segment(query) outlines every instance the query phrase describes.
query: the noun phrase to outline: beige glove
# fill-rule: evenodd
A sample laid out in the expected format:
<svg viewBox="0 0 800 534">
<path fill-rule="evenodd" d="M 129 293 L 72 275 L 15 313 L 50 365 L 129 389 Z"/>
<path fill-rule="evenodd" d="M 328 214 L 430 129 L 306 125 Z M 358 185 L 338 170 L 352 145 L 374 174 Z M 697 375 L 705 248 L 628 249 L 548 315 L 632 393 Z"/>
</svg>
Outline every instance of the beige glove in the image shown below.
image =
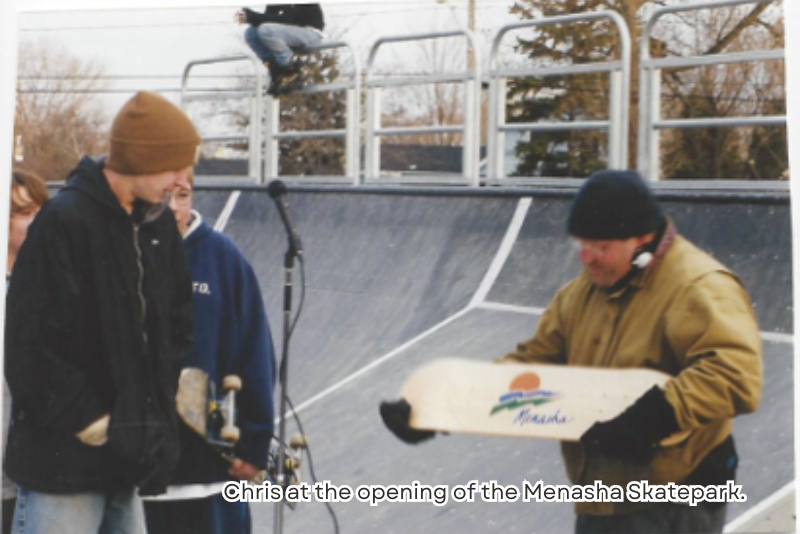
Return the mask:
<svg viewBox="0 0 800 534">
<path fill-rule="evenodd" d="M 108 437 L 107 433 L 110 419 L 110 414 L 105 414 L 104 416 L 92 423 L 76 435 L 77 438 L 86 445 L 97 447 L 104 445 L 107 441 Z"/>
</svg>

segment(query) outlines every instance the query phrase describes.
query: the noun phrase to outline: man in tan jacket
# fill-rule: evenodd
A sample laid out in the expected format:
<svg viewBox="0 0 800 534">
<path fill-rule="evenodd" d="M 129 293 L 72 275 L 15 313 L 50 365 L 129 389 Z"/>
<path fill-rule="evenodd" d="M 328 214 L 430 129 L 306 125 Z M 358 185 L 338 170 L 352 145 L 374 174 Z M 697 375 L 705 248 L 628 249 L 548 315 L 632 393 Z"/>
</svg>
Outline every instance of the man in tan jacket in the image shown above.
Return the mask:
<svg viewBox="0 0 800 534">
<path fill-rule="evenodd" d="M 670 483 L 716 485 L 734 479 L 738 459 L 731 434 L 731 417 L 756 410 L 761 396 L 762 372 L 760 335 L 750 300 L 737 276 L 677 233 L 675 225 L 664 216 L 657 200 L 637 173 L 628 171 L 601 171 L 590 177 L 580 189 L 571 207 L 567 226 L 585 270 L 559 290 L 543 314 L 534 337 L 500 360 L 613 368 L 651 368 L 674 376 L 662 389 L 654 387 L 617 418 L 594 424 L 578 442 L 561 442 L 568 476 L 574 484 L 591 485 L 596 481 L 625 488 L 629 482 L 646 481 L 656 486 Z M 619 532 L 722 532 L 725 520 L 725 503 L 686 504 L 633 502 L 576 503 L 576 533 Z M 380 406 L 386 425 L 401 439 L 414 444 L 434 435 L 408 428 L 408 405 L 402 400 Z M 689 437 L 677 446 L 661 447 L 658 442 L 672 433 L 689 430 Z"/>
</svg>

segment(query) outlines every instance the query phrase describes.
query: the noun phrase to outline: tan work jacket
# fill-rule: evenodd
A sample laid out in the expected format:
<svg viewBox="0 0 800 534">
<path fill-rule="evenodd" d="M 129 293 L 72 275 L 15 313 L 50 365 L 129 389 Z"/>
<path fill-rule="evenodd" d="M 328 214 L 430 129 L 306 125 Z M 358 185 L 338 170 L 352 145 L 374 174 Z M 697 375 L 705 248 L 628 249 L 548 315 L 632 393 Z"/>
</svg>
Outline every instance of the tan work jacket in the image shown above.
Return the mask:
<svg viewBox="0 0 800 534">
<path fill-rule="evenodd" d="M 503 358 L 507 360 L 612 368 L 642 367 L 659 370 L 674 376 L 664 388 L 666 399 L 674 409 L 680 428 L 693 430 L 687 440 L 677 446 L 660 449 L 652 462 L 643 466 L 607 457 L 579 443 L 562 441 L 562 452 L 572 484 L 591 485 L 596 479 L 606 485 L 619 484 L 624 491 L 628 482 L 646 480 L 651 484 L 683 481 L 709 452 L 731 433 L 731 417 L 756 410 L 760 400 L 762 381 L 761 341 L 750 299 L 739 280 L 725 267 L 673 231 L 669 239 L 664 240 L 651 267 L 636 276 L 626 288 L 612 294 L 593 285 L 585 271 L 561 289 L 543 314 L 534 337 Z M 575 503 L 576 512 L 603 515 L 628 513 L 650 506 L 642 503 Z"/>
</svg>

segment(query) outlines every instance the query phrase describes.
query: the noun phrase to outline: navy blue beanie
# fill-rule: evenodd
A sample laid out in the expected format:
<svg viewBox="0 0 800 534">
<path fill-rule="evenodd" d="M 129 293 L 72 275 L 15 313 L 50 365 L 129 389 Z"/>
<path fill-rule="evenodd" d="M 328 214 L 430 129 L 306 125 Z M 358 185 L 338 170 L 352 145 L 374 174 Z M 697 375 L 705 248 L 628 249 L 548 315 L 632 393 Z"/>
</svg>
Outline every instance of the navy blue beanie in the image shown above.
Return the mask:
<svg viewBox="0 0 800 534">
<path fill-rule="evenodd" d="M 598 240 L 624 239 L 646 235 L 659 229 L 664 221 L 663 213 L 653 193 L 636 171 L 603 170 L 591 175 L 579 190 L 572 204 L 569 215 L 567 228 L 570 235 L 583 239 Z"/>
</svg>

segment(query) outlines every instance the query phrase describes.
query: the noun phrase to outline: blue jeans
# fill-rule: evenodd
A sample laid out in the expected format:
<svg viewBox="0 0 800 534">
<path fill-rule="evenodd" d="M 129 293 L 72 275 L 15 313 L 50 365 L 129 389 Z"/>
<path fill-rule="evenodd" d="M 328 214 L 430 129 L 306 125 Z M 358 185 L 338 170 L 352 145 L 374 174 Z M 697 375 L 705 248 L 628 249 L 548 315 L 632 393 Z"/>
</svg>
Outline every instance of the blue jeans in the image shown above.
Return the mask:
<svg viewBox="0 0 800 534">
<path fill-rule="evenodd" d="M 281 67 L 287 66 L 293 57 L 293 50 L 300 49 L 318 44 L 323 40 L 320 33 L 311 28 L 272 23 L 265 23 L 257 27 L 249 26 L 245 31 L 245 41 L 260 60 L 275 63 Z"/>
<path fill-rule="evenodd" d="M 67 532 L 78 534 L 142 534 L 146 532 L 143 513 L 142 502 L 134 488 L 114 491 L 71 494 L 51 494 L 36 492 L 19 487 L 12 531 L 15 534 L 60 534 Z"/>
</svg>

